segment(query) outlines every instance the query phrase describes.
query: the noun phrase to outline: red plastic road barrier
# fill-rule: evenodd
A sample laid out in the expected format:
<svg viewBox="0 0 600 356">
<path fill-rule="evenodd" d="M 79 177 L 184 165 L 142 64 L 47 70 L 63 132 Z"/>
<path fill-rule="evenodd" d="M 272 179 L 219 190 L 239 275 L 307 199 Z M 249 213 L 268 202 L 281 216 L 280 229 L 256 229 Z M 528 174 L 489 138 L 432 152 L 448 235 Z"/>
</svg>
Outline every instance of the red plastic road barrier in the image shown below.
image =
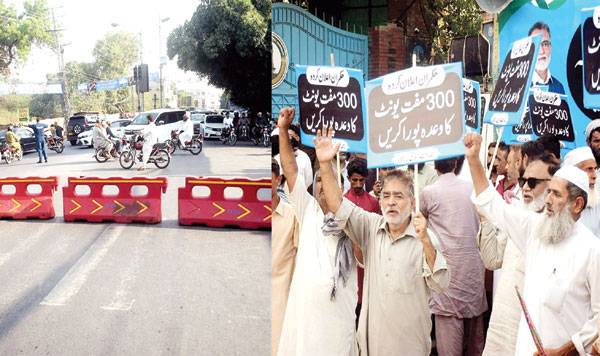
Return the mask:
<svg viewBox="0 0 600 356">
<path fill-rule="evenodd" d="M 63 198 L 64 220 L 68 222 L 78 221 L 99 222 L 105 222 L 110 221 L 120 223 L 160 223 L 162 218 L 161 211 L 162 195 L 167 189 L 167 179 L 163 177 L 155 178 L 140 177 L 126 178 L 115 177 L 107 178 L 98 178 L 94 177 L 78 178 L 69 177 L 67 186 L 63 188 Z M 132 194 L 132 187 L 147 187 L 147 195 L 141 196 Z M 116 186 L 118 190 L 115 195 L 106 195 L 102 192 L 105 186 Z M 77 194 L 77 186 L 82 186 L 81 190 L 89 190 L 89 194 Z"/>
<path fill-rule="evenodd" d="M 238 227 L 248 229 L 271 229 L 271 200 L 265 201 L 258 200 L 258 190 L 262 188 L 271 188 L 271 178 L 254 180 L 245 178 L 226 179 L 210 177 L 202 177 L 196 178 L 186 177 L 186 187 L 179 189 L 178 207 L 179 225 L 189 225 L 200 224 L 212 227 Z M 226 199 L 224 193 L 226 187 L 238 187 L 242 189 L 244 195 L 239 199 Z M 209 187 L 210 191 L 208 197 L 194 198 L 191 192 L 195 186 Z"/>
<path fill-rule="evenodd" d="M 48 178 L 33 177 L 21 178 L 10 177 L 6 178 L 0 178 L 0 218 L 21 219 L 51 219 L 55 217 L 55 212 L 53 204 L 53 195 L 57 188 L 58 182 L 57 177 L 46 177 Z"/>
</svg>

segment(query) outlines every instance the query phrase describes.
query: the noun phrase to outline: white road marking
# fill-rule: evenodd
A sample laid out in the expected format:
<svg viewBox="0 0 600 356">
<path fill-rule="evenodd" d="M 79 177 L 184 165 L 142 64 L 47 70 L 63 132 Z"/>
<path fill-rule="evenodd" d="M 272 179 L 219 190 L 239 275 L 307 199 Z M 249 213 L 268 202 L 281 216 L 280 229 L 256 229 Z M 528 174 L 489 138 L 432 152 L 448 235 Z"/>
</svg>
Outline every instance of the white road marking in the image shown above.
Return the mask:
<svg viewBox="0 0 600 356">
<path fill-rule="evenodd" d="M 116 242 L 124 227 L 121 225 L 111 225 L 102 234 L 75 264 L 44 299 L 39 305 L 58 306 L 66 305 L 70 298 L 77 294 L 86 281 L 89 275 L 100 263 L 112 245 Z"/>
<path fill-rule="evenodd" d="M 145 239 L 135 240 L 136 243 L 131 254 L 130 262 L 126 267 L 121 269 L 120 278 L 120 284 L 113 297 L 109 305 L 101 306 L 101 309 L 113 311 L 129 311 L 132 307 L 135 301 L 132 297 L 132 290 L 134 282 L 136 278 L 136 274 L 139 269 L 140 259 L 140 247 Z M 140 235 L 144 235 L 144 230 L 140 231 Z"/>
</svg>

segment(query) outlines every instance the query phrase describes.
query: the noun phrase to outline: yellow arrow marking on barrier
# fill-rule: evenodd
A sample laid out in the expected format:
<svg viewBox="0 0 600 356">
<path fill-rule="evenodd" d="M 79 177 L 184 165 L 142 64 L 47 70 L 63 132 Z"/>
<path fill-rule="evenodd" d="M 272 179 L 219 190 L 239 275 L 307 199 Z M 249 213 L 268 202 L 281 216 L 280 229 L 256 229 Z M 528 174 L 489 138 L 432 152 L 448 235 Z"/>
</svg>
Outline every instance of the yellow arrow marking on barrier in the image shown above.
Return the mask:
<svg viewBox="0 0 600 356">
<path fill-rule="evenodd" d="M 103 205 L 102 205 L 95 200 L 93 198 L 92 202 L 98 207 L 91 212 L 92 216 L 94 214 L 103 208 Z"/>
<path fill-rule="evenodd" d="M 17 200 L 13 198 L 13 199 L 10 200 L 16 205 L 11 209 L 10 208 L 9 212 L 14 212 L 14 211 L 22 206 L 22 204 L 17 201 Z"/>
<path fill-rule="evenodd" d="M 34 212 L 37 209 L 43 204 L 37 200 L 33 198 L 30 200 L 36 204 L 36 206 L 30 210 L 30 212 Z"/>
<path fill-rule="evenodd" d="M 240 215 L 237 217 L 236 218 L 236 219 L 240 219 L 244 217 L 250 213 L 252 211 L 248 209 L 241 204 L 238 204 L 238 207 L 242 208 L 245 212 Z"/>
<path fill-rule="evenodd" d="M 272 209 L 271 207 L 267 205 L 263 205 L 265 209 L 267 209 L 268 210 L 270 214 L 263 219 L 263 221 L 267 221 L 267 220 L 271 219 L 272 215 Z"/>
<path fill-rule="evenodd" d="M 137 215 L 139 215 L 148 209 L 148 206 L 139 201 L 135 201 L 143 208 L 139 211 L 138 211 Z"/>
<path fill-rule="evenodd" d="M 120 203 L 116 200 L 114 200 L 114 203 L 119 206 L 119 209 L 118 209 L 113 213 L 116 214 L 125 209 L 125 206 Z"/>
<path fill-rule="evenodd" d="M 68 212 L 70 213 L 68 214 L 71 214 L 78 210 L 83 206 L 81 205 L 72 199 L 71 198 L 71 202 L 75 205 L 77 206 Z"/>
<path fill-rule="evenodd" d="M 211 217 L 215 217 L 219 215 L 220 215 L 226 211 L 224 208 L 217 204 L 213 202 L 212 205 L 218 209 L 220 210 Z"/>
</svg>

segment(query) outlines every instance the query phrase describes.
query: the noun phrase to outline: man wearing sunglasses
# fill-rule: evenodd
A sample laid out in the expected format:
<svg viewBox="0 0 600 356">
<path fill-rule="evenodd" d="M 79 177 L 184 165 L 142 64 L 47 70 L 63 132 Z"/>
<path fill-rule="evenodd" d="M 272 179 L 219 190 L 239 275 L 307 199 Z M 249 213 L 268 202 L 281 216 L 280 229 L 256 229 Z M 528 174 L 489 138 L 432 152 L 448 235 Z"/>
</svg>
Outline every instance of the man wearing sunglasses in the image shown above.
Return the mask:
<svg viewBox="0 0 600 356">
<path fill-rule="evenodd" d="M 481 223 L 481 227 L 477 237 L 477 241 L 485 267 L 489 270 L 497 270 L 501 268 L 501 273 L 495 273 L 494 277 L 498 279 L 495 290 L 493 306 L 483 356 L 501 355 L 513 355 L 515 351 L 517 333 L 521 312 L 514 290 L 515 285 L 523 290 L 524 264 L 522 254 L 505 232 L 498 229 L 488 220 L 484 218 Z M 540 213 L 543 208 L 549 180 L 559 167 L 559 162 L 551 155 L 546 153 L 530 161 L 525 170 L 523 177 L 519 179 L 519 184 L 522 190 L 523 206 L 529 211 Z"/>
<path fill-rule="evenodd" d="M 534 73 L 533 72 L 532 85 L 543 85 L 548 86 L 548 91 L 561 94 L 565 94 L 563 86 L 556 78 L 551 75 L 549 68 L 551 57 L 552 47 L 549 26 L 543 22 L 536 22 L 529 31 L 528 36 L 534 36 L 540 34 L 542 35 L 542 39 Z"/>
<path fill-rule="evenodd" d="M 525 270 L 522 294 L 533 323 L 542 342 L 545 355 L 566 355 L 575 354 L 586 355 L 590 353 L 592 344 L 598 336 L 597 322 L 600 312 L 600 240 L 579 221 L 582 212 L 585 208 L 589 191 L 589 178 L 583 171 L 572 166 L 564 166 L 557 171 L 548 183 L 543 215 L 508 205 L 490 186 L 478 157 L 481 143 L 481 136 L 469 132 L 464 139 L 466 155 L 472 175 L 475 194 L 473 201 L 486 217 L 501 229 L 505 231 L 523 255 Z M 536 350 L 527 322 L 520 318 L 515 355 L 533 355 Z"/>
</svg>

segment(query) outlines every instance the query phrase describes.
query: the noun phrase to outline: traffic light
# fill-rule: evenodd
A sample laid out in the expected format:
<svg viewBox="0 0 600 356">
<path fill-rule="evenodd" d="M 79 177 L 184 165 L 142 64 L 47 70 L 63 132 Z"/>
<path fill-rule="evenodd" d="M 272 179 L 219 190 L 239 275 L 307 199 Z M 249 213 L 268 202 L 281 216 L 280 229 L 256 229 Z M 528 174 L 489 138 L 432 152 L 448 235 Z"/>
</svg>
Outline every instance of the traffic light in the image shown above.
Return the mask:
<svg viewBox="0 0 600 356">
<path fill-rule="evenodd" d="M 138 73 L 138 69 L 139 69 L 137 65 L 134 68 L 133 77 L 134 81 L 136 84 L 137 85 L 138 80 L 139 76 Z"/>
<path fill-rule="evenodd" d="M 136 79 L 137 87 L 139 92 L 148 92 L 149 90 L 149 82 L 148 65 L 146 64 L 142 64 L 135 67 L 139 68 L 137 70 L 137 81 Z"/>
</svg>

